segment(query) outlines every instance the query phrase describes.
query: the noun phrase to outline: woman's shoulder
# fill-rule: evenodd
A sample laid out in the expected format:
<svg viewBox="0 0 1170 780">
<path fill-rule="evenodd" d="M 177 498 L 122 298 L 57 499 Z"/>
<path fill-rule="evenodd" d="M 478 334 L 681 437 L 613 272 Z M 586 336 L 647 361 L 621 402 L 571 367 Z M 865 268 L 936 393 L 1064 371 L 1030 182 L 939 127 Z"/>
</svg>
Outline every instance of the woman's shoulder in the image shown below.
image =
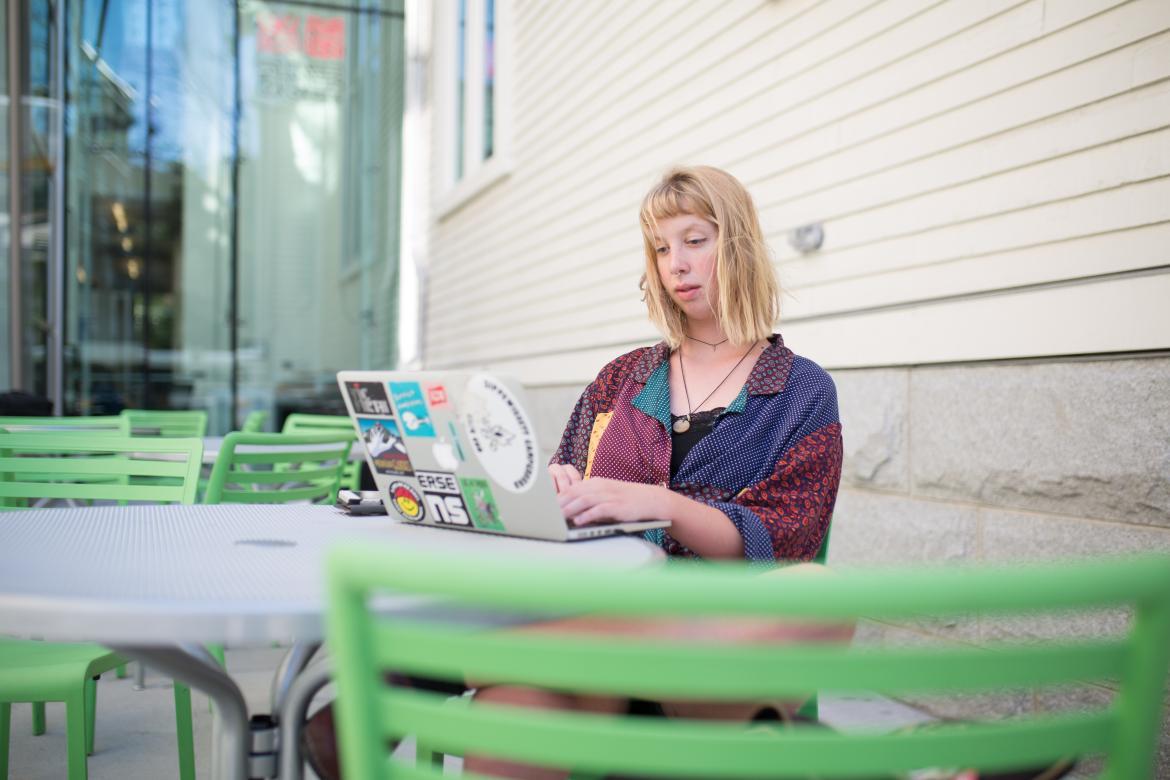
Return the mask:
<svg viewBox="0 0 1170 780">
<path fill-rule="evenodd" d="M 620 384 L 630 377 L 644 383 L 651 373 L 669 357 L 669 349 L 664 341 L 655 344 L 636 348 L 618 356 L 610 361 L 599 371 L 595 382 L 604 385 Z"/>
</svg>

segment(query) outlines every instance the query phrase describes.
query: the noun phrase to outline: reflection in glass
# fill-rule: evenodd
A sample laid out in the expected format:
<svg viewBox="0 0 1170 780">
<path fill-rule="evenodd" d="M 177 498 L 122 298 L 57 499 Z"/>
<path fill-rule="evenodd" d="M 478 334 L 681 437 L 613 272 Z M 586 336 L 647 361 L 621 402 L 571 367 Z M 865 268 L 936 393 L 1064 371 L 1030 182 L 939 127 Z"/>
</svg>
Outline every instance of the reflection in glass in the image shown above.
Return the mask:
<svg viewBox="0 0 1170 780">
<path fill-rule="evenodd" d="M 495 0 L 486 0 L 485 5 L 484 85 L 483 108 L 483 159 L 488 159 L 493 155 L 494 147 L 494 121 L 495 111 L 494 98 L 495 76 Z"/>
</svg>

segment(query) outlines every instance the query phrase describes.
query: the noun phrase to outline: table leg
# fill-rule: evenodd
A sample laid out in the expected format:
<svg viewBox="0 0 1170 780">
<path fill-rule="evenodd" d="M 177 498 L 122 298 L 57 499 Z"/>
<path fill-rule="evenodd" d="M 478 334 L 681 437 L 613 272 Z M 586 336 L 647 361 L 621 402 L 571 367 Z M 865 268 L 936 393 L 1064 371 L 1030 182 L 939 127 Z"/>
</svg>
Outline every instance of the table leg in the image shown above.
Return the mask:
<svg viewBox="0 0 1170 780">
<path fill-rule="evenodd" d="M 247 708 L 242 692 L 225 670 L 205 657 L 209 655 L 201 645 L 167 646 L 112 646 L 115 651 L 135 660 L 143 662 L 171 677 L 207 694 L 215 704 L 220 724 L 214 737 L 216 744 L 216 759 L 212 774 L 214 780 L 247 780 L 251 739 Z"/>
<path fill-rule="evenodd" d="M 279 714 L 280 737 L 279 742 L 279 780 L 302 780 L 304 763 L 300 753 L 299 739 L 310 704 L 316 693 L 332 681 L 331 666 L 328 660 L 321 660 L 302 672 L 292 683 L 284 696 Z"/>
<path fill-rule="evenodd" d="M 322 645 L 320 642 L 306 642 L 296 641 L 284 657 L 273 680 L 270 695 L 270 710 L 274 715 L 283 712 L 285 699 L 291 686 L 296 679 L 307 666 Z"/>
</svg>

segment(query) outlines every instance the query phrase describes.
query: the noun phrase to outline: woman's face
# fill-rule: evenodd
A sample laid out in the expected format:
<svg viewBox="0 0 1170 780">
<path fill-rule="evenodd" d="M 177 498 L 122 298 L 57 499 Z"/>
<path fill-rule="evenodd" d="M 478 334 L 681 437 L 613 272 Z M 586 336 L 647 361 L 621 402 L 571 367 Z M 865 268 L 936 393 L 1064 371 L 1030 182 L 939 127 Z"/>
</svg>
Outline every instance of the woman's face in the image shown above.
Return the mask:
<svg viewBox="0 0 1170 780">
<path fill-rule="evenodd" d="M 718 289 L 715 274 L 718 228 L 710 221 L 692 214 L 683 214 L 658 220 L 654 240 L 659 278 L 668 294 L 691 322 L 713 317 L 712 303 L 718 300 Z"/>
</svg>

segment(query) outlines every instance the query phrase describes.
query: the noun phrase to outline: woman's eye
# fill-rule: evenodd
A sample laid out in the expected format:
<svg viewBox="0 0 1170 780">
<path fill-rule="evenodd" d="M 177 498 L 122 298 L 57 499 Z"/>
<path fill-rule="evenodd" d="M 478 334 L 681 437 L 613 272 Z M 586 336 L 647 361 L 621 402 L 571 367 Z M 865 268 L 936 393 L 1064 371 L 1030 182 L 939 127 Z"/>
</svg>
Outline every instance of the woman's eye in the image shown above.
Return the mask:
<svg viewBox="0 0 1170 780">
<path fill-rule="evenodd" d="M 666 254 L 668 250 L 667 247 L 661 246 L 660 246 L 656 248 L 656 251 L 659 255 Z"/>
<path fill-rule="evenodd" d="M 692 246 L 696 246 L 700 245 L 706 241 L 705 237 L 698 237 L 696 238 L 688 239 L 687 243 Z"/>
</svg>

